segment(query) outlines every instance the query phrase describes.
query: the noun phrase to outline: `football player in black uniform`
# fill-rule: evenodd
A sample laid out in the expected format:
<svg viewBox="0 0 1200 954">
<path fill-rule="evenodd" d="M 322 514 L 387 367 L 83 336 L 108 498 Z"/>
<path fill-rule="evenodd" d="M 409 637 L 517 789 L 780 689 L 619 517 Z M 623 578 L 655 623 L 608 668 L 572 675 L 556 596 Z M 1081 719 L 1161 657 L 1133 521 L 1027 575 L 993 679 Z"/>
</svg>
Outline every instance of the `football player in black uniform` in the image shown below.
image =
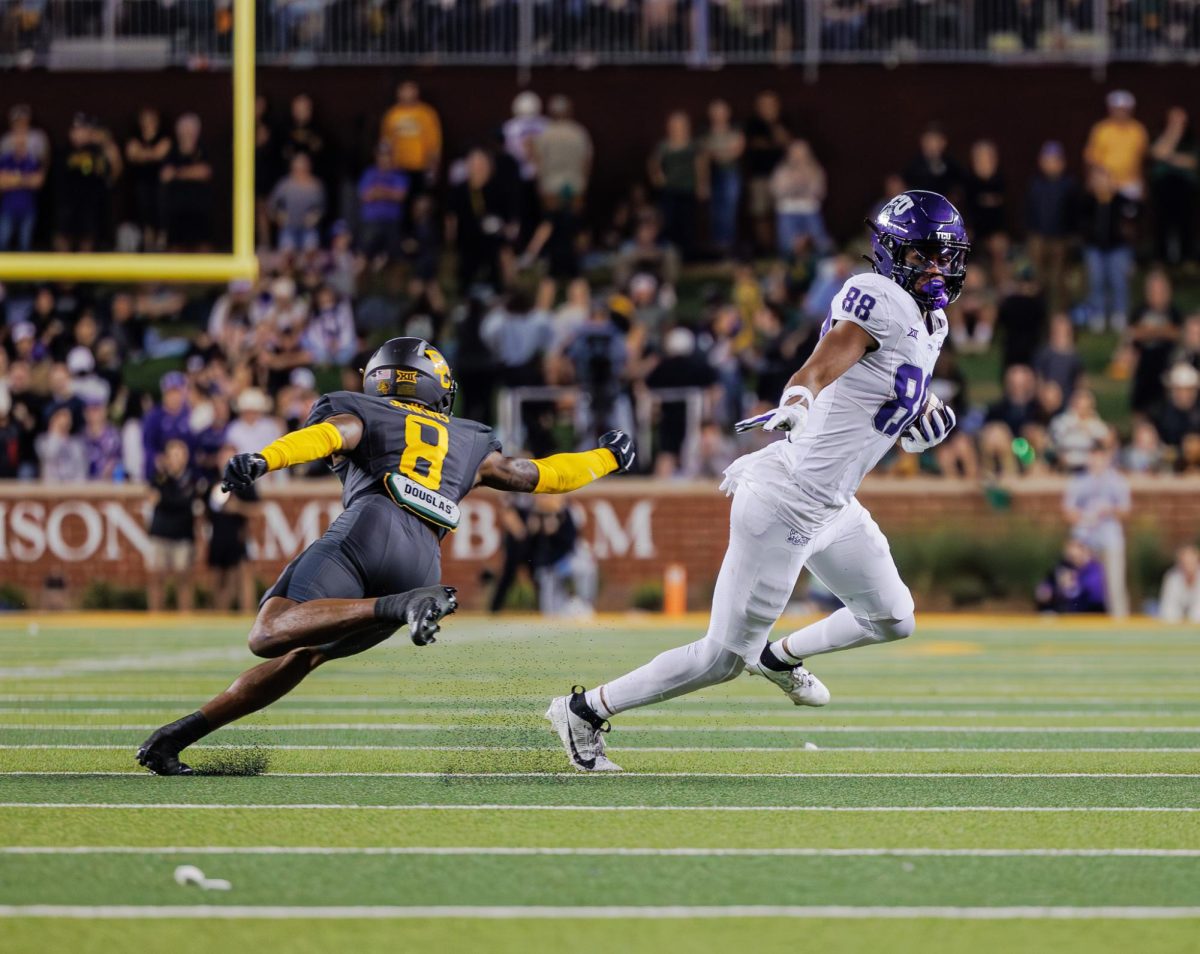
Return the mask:
<svg viewBox="0 0 1200 954">
<path fill-rule="evenodd" d="M 478 485 L 516 492 L 565 493 L 633 464 L 635 453 L 631 438 L 619 430 L 604 434 L 597 449 L 534 460 L 504 457 L 490 427 L 450 415 L 457 387 L 443 355 L 423 339 L 404 337 L 390 340 L 374 353 L 363 372 L 364 393 L 341 391 L 321 397 L 303 428 L 274 441 L 259 453 L 236 455 L 225 468 L 223 488 L 241 490 L 270 471 L 326 458 L 342 482 L 344 511 L 321 537 L 291 562 L 265 596 L 248 638 L 251 652 L 268 660 L 242 674 L 228 688 L 197 711 L 157 730 L 138 750 L 137 762 L 159 775 L 192 774 L 178 754 L 200 738 L 281 698 L 325 661 L 354 655 L 376 645 L 406 623 L 417 646 L 433 642 L 439 620 L 457 609 L 453 588 L 440 585 L 440 540 L 459 522 L 459 501 Z"/>
</svg>

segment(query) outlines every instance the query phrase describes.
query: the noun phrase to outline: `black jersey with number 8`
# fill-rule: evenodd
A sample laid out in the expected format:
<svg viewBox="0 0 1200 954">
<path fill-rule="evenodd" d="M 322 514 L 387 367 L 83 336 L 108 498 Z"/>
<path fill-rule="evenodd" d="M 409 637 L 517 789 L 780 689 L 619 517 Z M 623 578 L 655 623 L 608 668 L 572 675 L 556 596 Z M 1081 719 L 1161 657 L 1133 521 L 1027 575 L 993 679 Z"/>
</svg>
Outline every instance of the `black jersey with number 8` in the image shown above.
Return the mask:
<svg viewBox="0 0 1200 954">
<path fill-rule="evenodd" d="M 500 450 L 500 444 L 490 427 L 474 421 L 455 418 L 394 398 L 372 396 L 340 390 L 320 397 L 305 423 L 311 425 L 338 414 L 351 414 L 363 421 L 363 437 L 355 449 L 332 458 L 332 468 L 343 484 L 343 504 L 346 508 L 366 494 L 383 494 L 442 532 L 458 527 L 458 503 L 471 490 L 480 464 L 491 452 Z"/>
</svg>

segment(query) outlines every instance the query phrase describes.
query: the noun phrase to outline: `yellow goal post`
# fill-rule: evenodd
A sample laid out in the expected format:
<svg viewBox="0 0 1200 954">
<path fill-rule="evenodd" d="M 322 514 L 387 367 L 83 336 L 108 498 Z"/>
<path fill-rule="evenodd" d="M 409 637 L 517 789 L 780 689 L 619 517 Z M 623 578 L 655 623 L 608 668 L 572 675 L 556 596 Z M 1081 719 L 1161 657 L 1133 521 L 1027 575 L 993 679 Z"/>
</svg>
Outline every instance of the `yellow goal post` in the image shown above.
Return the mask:
<svg viewBox="0 0 1200 954">
<path fill-rule="evenodd" d="M 258 265 L 254 252 L 255 0 L 234 0 L 232 67 L 233 103 L 233 217 L 232 253 L 213 254 L 39 253 L 0 253 L 0 280 L 16 281 L 145 282 L 215 283 L 257 277 Z"/>
</svg>

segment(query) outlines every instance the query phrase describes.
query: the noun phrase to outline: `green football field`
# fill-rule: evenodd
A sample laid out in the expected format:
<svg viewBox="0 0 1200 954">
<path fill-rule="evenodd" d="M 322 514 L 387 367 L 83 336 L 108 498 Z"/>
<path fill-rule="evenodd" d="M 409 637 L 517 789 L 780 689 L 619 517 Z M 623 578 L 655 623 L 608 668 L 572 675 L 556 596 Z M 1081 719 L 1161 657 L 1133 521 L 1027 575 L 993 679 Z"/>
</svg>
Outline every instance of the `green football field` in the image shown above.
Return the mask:
<svg viewBox="0 0 1200 954">
<path fill-rule="evenodd" d="M 244 647 L 245 620 L 81 615 L 0 618 L 0 950 L 15 952 L 206 952 L 286 945 L 287 950 L 504 951 L 716 951 L 1059 952 L 1200 950 L 1200 632 L 1152 624 L 947 617 L 924 619 L 912 640 L 813 660 L 834 697 L 826 710 L 795 709 L 774 687 L 750 677 L 616 719 L 609 750 L 626 773 L 588 777 L 571 771 L 542 717 L 549 698 L 576 683 L 594 685 L 704 631 L 701 618 L 667 625 L 633 617 L 581 622 L 454 617 L 437 645 L 418 651 L 403 635 L 356 659 L 330 664 L 270 711 L 213 735 L 189 754 L 206 776 L 156 779 L 134 766 L 134 749 L 153 727 L 192 710 L 253 661 Z M 227 892 L 177 884 L 173 872 L 183 864 L 232 883 Z"/>
</svg>

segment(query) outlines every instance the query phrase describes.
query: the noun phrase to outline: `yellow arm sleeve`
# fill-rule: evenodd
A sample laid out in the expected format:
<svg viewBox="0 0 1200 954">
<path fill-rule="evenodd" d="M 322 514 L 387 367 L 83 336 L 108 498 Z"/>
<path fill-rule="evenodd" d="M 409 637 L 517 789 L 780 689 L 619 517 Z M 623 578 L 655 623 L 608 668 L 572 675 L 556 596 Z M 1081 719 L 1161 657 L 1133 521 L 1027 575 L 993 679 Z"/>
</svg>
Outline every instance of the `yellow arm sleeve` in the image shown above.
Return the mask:
<svg viewBox="0 0 1200 954">
<path fill-rule="evenodd" d="M 539 470 L 539 481 L 533 493 L 566 493 L 577 489 L 616 470 L 618 465 L 612 452 L 603 448 L 583 452 L 560 454 L 532 461 Z"/>
<path fill-rule="evenodd" d="M 337 427 L 326 421 L 296 431 L 275 440 L 260 452 L 267 462 L 269 470 L 273 471 L 299 464 L 321 459 L 341 449 L 343 445 L 342 437 Z"/>
</svg>

